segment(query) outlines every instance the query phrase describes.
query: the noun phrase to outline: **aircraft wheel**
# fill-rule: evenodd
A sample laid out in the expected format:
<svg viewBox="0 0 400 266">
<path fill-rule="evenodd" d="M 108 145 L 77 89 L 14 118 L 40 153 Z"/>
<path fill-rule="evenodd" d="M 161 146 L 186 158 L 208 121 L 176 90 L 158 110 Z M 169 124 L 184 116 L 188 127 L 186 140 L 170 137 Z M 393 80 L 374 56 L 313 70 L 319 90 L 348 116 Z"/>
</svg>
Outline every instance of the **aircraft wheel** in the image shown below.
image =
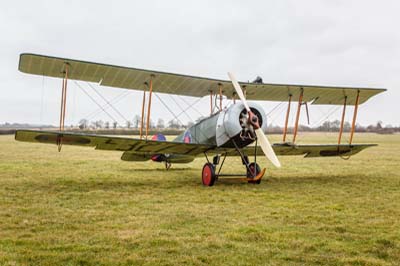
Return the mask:
<svg viewBox="0 0 400 266">
<path fill-rule="evenodd" d="M 261 171 L 261 169 L 259 165 L 258 164 L 253 162 L 249 164 L 249 169 L 247 169 L 247 177 L 250 178 L 254 178 L 254 176 L 258 175 Z M 249 180 L 248 183 L 259 184 L 261 183 L 261 179 L 256 181 Z M 254 171 L 256 171 L 255 173 L 254 175 Z M 250 168 L 250 172 L 249 170 Z"/>
<path fill-rule="evenodd" d="M 215 169 L 214 165 L 210 163 L 206 163 L 203 167 L 202 174 L 202 182 L 204 186 L 213 186 L 216 180 Z"/>
</svg>

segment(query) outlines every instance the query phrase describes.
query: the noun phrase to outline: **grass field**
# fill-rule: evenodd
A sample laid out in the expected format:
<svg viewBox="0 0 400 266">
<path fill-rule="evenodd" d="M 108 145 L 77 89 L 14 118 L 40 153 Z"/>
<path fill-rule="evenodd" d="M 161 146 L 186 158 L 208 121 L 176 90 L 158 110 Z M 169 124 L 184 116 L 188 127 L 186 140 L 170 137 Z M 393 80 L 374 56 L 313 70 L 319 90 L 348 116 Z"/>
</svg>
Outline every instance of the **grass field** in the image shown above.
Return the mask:
<svg viewBox="0 0 400 266">
<path fill-rule="evenodd" d="M 400 135 L 358 134 L 355 141 L 379 143 L 378 147 L 368 149 L 346 161 L 339 158 L 304 159 L 300 157 L 280 157 L 283 168 L 275 169 L 263 159 L 259 161 L 267 167 L 267 175 L 260 186 L 229 181 L 219 182 L 213 187 L 202 187 L 200 174 L 204 159 L 200 158 L 188 165 L 174 165 L 170 171 L 165 171 L 163 165 L 154 163 L 132 163 L 120 161 L 121 152 L 97 151 L 87 148 L 64 146 L 61 153 L 56 152 L 56 146 L 15 142 L 12 136 L 0 136 L 0 265 L 375 265 L 400 265 Z M 336 135 L 311 134 L 301 137 L 302 142 L 336 142 Z M 224 169 L 235 172 L 244 170 L 238 158 L 226 161 L 228 167 Z"/>
</svg>

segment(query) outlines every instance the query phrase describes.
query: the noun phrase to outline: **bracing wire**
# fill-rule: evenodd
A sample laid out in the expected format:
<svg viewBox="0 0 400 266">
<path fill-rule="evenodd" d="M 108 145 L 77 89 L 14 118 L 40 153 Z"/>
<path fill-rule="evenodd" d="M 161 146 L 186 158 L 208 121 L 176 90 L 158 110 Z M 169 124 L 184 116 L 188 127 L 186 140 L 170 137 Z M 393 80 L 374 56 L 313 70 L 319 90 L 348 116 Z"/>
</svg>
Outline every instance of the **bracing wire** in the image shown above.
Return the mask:
<svg viewBox="0 0 400 266">
<path fill-rule="evenodd" d="M 281 110 L 282 112 L 285 107 L 285 106 L 280 104 L 275 108 L 274 108 L 275 110 L 271 110 L 267 115 L 267 116 L 270 120 L 271 121 L 270 124 L 273 123 L 275 123 L 277 119 L 277 117 L 281 115 Z M 275 111 L 276 113 L 276 114 L 272 116 L 272 114 L 271 116 L 272 111 Z"/>
<path fill-rule="evenodd" d="M 333 107 L 329 109 L 326 113 L 322 115 L 322 118 L 318 120 L 318 121 L 311 124 L 311 127 L 313 127 L 318 124 L 319 124 L 324 121 L 325 121 L 331 116 L 339 110 L 340 106 L 333 106 Z"/>
<path fill-rule="evenodd" d="M 283 104 L 285 102 L 281 102 L 279 103 L 267 113 L 265 114 L 268 116 Z"/>
<path fill-rule="evenodd" d="M 193 120 L 188 114 L 175 99 L 170 94 L 169 96 L 181 110 L 189 119 L 189 120 L 193 122 Z"/>
<path fill-rule="evenodd" d="M 266 114 L 268 118 L 269 118 L 271 122 L 269 123 L 273 123 L 276 121 L 277 115 L 278 117 L 281 113 L 283 107 L 285 106 L 282 104 L 286 102 L 281 102 L 275 106 Z M 327 119 L 332 115 L 338 110 L 340 106 L 334 106 L 328 110 L 328 112 L 322 114 L 322 115 L 317 121 L 310 124 L 310 127 L 314 127 L 314 126 L 319 124 Z M 290 123 L 288 124 L 292 124 L 293 122 L 293 115 L 291 115 L 290 118 Z M 305 136 L 300 136 L 300 138 L 298 138 L 298 140 L 303 139 L 301 138 Z M 272 115 L 273 112 L 277 113 L 276 115 Z M 291 108 L 291 112 L 292 110 L 294 108 Z"/>
<path fill-rule="evenodd" d="M 163 105 L 172 115 L 181 125 L 185 125 L 182 122 L 168 106 L 161 98 L 158 94 L 153 92 L 153 93 L 157 98 Z M 199 130 L 200 134 L 203 134 L 201 135 L 206 136 L 202 130 L 200 128 Z M 195 138 L 196 142 L 198 142 L 199 144 L 199 142 L 195 135 L 191 136 L 194 138 Z"/>
<path fill-rule="evenodd" d="M 178 95 L 178 96 L 188 107 L 188 108 L 184 110 L 186 111 L 191 108 L 197 112 L 200 116 L 204 116 L 203 115 L 200 111 L 197 110 L 199 109 L 194 108 L 194 104 L 195 105 L 201 100 L 203 99 L 200 97 L 192 104 L 188 103 L 182 96 Z M 178 115 L 179 117 L 179 114 Z"/>
<path fill-rule="evenodd" d="M 323 114 L 321 118 L 315 122 L 310 125 L 310 127 L 313 127 L 321 123 L 322 122 L 327 120 L 331 116 L 338 111 L 341 107 L 342 106 L 333 106 L 333 107 L 329 109 L 327 113 L 325 113 L 326 115 Z M 302 135 L 298 137 L 297 141 L 304 139 L 304 135 Z M 322 112 L 321 109 L 320 111 Z"/>
<path fill-rule="evenodd" d="M 128 121 L 129 121 L 129 120 L 125 118 L 123 114 L 116 109 L 107 99 L 94 88 L 91 84 L 87 82 L 87 85 L 93 89 L 98 96 L 99 96 L 112 108 L 123 120 Z"/>
<path fill-rule="evenodd" d="M 182 121 L 177 117 L 173 111 L 169 108 L 167 104 L 166 105 L 159 95 L 157 93 L 153 92 L 153 93 L 157 98 L 164 106 L 173 116 L 181 125 L 183 125 Z"/>
<path fill-rule="evenodd" d="M 104 113 L 108 115 L 115 123 L 116 119 L 103 108 L 89 93 L 80 86 L 78 82 L 74 81 L 77 86 L 97 105 L 102 109 Z"/>
<path fill-rule="evenodd" d="M 121 100 L 125 98 L 124 97 L 131 93 L 131 91 L 124 91 L 118 95 L 112 99 L 111 98 L 110 103 L 115 104 Z M 85 116 L 88 119 L 90 119 L 97 116 L 102 110 L 101 108 L 97 108 L 97 109 L 93 111 L 89 114 Z M 106 110 L 110 108 L 111 107 L 107 104 L 103 104 L 102 107 Z"/>
<path fill-rule="evenodd" d="M 197 111 L 200 116 L 201 117 L 205 116 L 201 113 L 195 108 L 193 107 L 203 99 L 201 98 L 199 98 L 192 104 L 185 102 L 188 106 L 188 107 L 184 109 L 185 110 L 181 112 L 176 116 L 179 117 L 183 114 L 183 113 L 188 111 L 188 110 L 192 108 L 193 110 Z"/>
<path fill-rule="evenodd" d="M 199 102 L 202 98 L 200 98 L 196 100 L 195 103 L 191 104 L 189 104 L 185 101 L 184 101 L 188 106 L 188 108 L 184 109 L 180 107 L 182 111 L 177 115 L 170 110 L 170 111 L 173 115 L 173 116 L 177 118 L 184 113 L 188 116 L 189 120 L 194 121 L 190 116 L 191 115 L 187 114 L 187 110 L 191 109 L 192 108 L 197 111 L 200 115 L 200 116 L 204 116 L 196 109 L 192 107 Z M 165 84 L 165 82 L 161 81 L 161 85 L 162 83 L 165 87 L 170 88 L 168 84 Z M 183 125 L 184 125 L 179 119 L 178 121 Z M 172 96 L 171 98 L 176 102 L 174 98 Z M 201 131 L 200 133 L 204 135 L 203 131 L 202 133 Z M 168 107 L 164 104 L 163 102 L 164 106 Z M 160 101 L 162 101 L 159 97 Z M 182 98 L 181 98 L 182 100 L 184 99 Z M 179 106 L 178 103 L 177 105 Z"/>
<path fill-rule="evenodd" d="M 189 104 L 185 101 L 184 101 L 188 106 L 189 107 L 185 109 L 180 107 L 173 97 L 171 96 L 170 96 L 180 108 L 182 111 L 177 115 L 174 114 L 174 116 L 179 117 L 183 114 L 185 113 L 188 117 L 192 122 L 194 121 L 187 113 L 188 110 L 192 108 L 202 116 L 204 116 L 196 109 L 192 107 L 199 102 L 202 98 L 200 98 L 193 104 Z M 161 84 L 167 88 L 170 88 L 170 86 L 163 81 L 161 79 Z M 183 100 L 182 96 L 181 99 Z"/>
</svg>

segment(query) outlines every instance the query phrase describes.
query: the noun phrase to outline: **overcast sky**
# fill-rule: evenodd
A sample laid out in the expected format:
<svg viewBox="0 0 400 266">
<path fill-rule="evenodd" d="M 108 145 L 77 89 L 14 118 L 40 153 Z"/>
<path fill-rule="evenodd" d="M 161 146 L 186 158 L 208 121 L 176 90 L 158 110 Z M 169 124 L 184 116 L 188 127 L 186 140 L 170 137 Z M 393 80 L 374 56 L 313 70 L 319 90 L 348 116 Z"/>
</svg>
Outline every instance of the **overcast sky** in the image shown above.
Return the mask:
<svg viewBox="0 0 400 266">
<path fill-rule="evenodd" d="M 253 80 L 258 74 L 266 83 L 337 85 L 388 88 L 387 92 L 379 95 L 360 106 L 358 122 L 365 125 L 381 120 L 386 124 L 400 126 L 400 77 L 400 15 L 400 1 L 335 0 L 325 1 L 170 1 L 7 1 L 3 3 L 0 12 L 1 41 L 0 46 L 0 123 L 8 122 L 58 124 L 61 80 L 19 73 L 18 68 L 19 53 L 28 52 L 126 66 L 216 78 L 227 79 L 226 71 L 233 71 L 240 81 Z M 75 124 L 82 118 L 113 120 L 103 112 L 96 112 L 98 106 L 71 80 L 68 89 L 67 124 Z M 114 105 L 123 116 L 108 108 L 109 114 L 120 123 L 140 113 L 141 93 L 132 91 Z M 184 122 L 209 113 L 208 97 L 195 104 L 198 111 L 192 110 L 178 117 Z M 196 98 L 173 98 L 165 95 L 161 98 L 177 113 L 189 103 L 194 103 Z M 158 99 L 154 97 L 153 119 L 162 118 L 166 121 L 174 118 Z M 331 107 L 310 106 L 312 125 L 331 112 Z M 125 91 L 93 85 L 109 101 Z M 271 123 L 283 124 L 285 107 L 281 105 L 271 113 Z M 102 106 L 105 102 L 84 82 L 79 82 L 80 86 L 86 89 Z M 263 105 L 267 113 L 279 103 L 266 101 Z M 337 107 L 328 119 L 339 119 L 341 108 Z M 352 113 L 350 107 L 346 120 L 350 121 Z"/>
</svg>

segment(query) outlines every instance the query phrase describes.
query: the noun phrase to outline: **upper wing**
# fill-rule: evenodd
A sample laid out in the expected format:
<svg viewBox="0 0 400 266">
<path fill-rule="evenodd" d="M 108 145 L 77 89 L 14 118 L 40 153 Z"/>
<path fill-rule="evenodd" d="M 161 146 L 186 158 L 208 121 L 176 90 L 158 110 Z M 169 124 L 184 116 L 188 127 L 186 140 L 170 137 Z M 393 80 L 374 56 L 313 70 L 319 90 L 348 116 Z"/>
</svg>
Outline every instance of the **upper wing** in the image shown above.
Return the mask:
<svg viewBox="0 0 400 266">
<path fill-rule="evenodd" d="M 176 74 L 118 66 L 54 57 L 32 54 L 20 54 L 19 70 L 26 73 L 41 75 L 60 78 L 64 78 L 65 65 L 68 64 L 69 68 L 68 78 L 72 79 L 99 83 L 100 85 L 130 89 L 141 90 L 146 89 L 145 83 L 148 83 L 153 74 L 153 91 L 156 92 L 174 94 L 197 97 L 202 97 L 210 94 L 210 90 L 217 94 L 220 85 L 223 87 L 223 94 L 229 97 L 233 96 L 235 91 L 230 81 Z M 337 87 L 301 85 L 269 84 L 251 83 L 239 82 L 246 91 L 246 96 L 248 100 L 282 101 L 287 101 L 290 94 L 295 102 L 298 99 L 301 89 L 303 89 L 303 101 L 315 104 L 343 104 L 344 97 L 347 96 L 347 105 L 354 105 L 358 91 L 360 92 L 360 97 L 359 104 L 363 103 L 373 96 L 386 90 L 384 89 Z"/>
<path fill-rule="evenodd" d="M 17 130 L 15 134 L 15 139 L 19 141 L 44 143 L 53 144 L 57 144 L 58 139 L 62 138 L 62 143 L 66 145 L 73 145 L 93 147 L 100 150 L 113 150 L 144 155 L 149 155 L 161 153 L 166 154 L 175 154 L 195 156 L 213 148 L 213 146 L 176 142 L 164 141 L 144 140 L 129 138 L 105 136 L 91 135 L 76 133 L 49 131 L 23 130 Z"/>
<path fill-rule="evenodd" d="M 339 144 L 341 145 L 333 144 L 292 144 L 286 143 L 280 144 L 276 143 L 272 145 L 274 150 L 277 155 L 304 155 L 304 157 L 317 157 L 340 156 L 348 156 L 356 154 L 365 149 L 373 146 L 377 146 L 377 144 Z M 253 155 L 257 152 L 257 155 L 262 155 L 264 154 L 261 148 L 257 146 L 257 151 L 256 151 L 254 146 L 247 146 L 242 150 L 248 155 Z M 237 155 L 233 151 L 227 154 L 230 155 Z"/>
</svg>

